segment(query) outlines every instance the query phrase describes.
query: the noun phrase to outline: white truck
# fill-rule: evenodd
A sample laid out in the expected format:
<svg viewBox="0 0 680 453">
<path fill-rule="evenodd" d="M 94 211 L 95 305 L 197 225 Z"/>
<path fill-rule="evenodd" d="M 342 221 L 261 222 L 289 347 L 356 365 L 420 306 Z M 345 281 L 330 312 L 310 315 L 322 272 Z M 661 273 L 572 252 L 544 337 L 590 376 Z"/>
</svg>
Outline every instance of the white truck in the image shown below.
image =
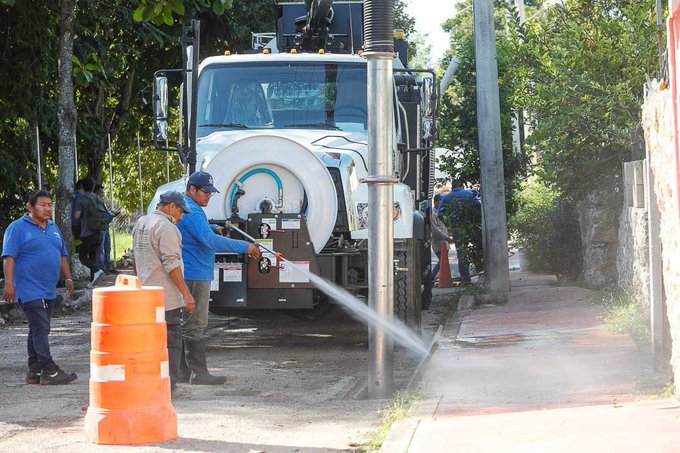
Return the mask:
<svg viewBox="0 0 680 453">
<path fill-rule="evenodd" d="M 154 89 L 154 131 L 159 149 L 167 149 L 168 73 L 177 72 L 183 75 L 182 99 L 184 123 L 177 145 L 188 172 L 201 169 L 212 174 L 218 190 L 204 211 L 215 224 L 229 220 L 288 259 L 363 297 L 367 291 L 367 220 L 369 213 L 367 184 L 362 180 L 368 175 L 367 118 L 367 61 L 360 56 L 362 2 L 339 2 L 311 0 L 304 3 L 279 3 L 279 29 L 276 35 L 254 35 L 255 50 L 252 54 L 213 56 L 197 64 L 199 23 L 185 29 L 184 69 L 157 71 Z M 400 182 L 394 185 L 395 315 L 416 329 L 420 325 L 420 310 L 430 304 L 431 292 L 429 214 L 434 175 L 434 145 L 437 92 L 433 72 L 406 69 L 406 43 L 397 35 L 396 46 L 401 58 L 395 58 L 394 155 L 395 173 Z M 265 253 L 257 263 L 246 256 L 217 254 L 211 297 L 211 311 L 218 313 L 239 309 L 317 309 L 329 302 L 301 275 L 277 264 L 273 255 Z M 185 191 L 186 177 L 159 187 L 149 209 L 155 206 L 161 193 L 168 190 Z M 314 12 L 325 20 L 315 20 Z"/>
</svg>

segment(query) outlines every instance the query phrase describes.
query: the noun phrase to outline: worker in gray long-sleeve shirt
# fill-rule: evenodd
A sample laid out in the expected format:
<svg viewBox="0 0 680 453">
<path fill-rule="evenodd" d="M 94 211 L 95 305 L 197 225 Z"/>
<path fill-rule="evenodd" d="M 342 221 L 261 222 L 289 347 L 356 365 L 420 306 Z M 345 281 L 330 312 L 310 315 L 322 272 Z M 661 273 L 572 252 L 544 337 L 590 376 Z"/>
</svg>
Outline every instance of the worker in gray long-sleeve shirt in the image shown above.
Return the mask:
<svg viewBox="0 0 680 453">
<path fill-rule="evenodd" d="M 181 327 L 182 309 L 191 314 L 195 305 L 194 299 L 187 286 L 183 276 L 184 266 L 182 258 L 182 236 L 175 224 L 182 219 L 183 214 L 191 212 L 184 201 L 183 195 L 175 191 L 170 191 L 162 194 L 156 210 L 151 214 L 141 217 L 133 230 L 133 250 L 136 272 L 143 285 L 164 287 L 165 315 L 167 327 L 167 341 L 171 387 L 174 395 L 179 376 L 182 348 Z"/>
</svg>

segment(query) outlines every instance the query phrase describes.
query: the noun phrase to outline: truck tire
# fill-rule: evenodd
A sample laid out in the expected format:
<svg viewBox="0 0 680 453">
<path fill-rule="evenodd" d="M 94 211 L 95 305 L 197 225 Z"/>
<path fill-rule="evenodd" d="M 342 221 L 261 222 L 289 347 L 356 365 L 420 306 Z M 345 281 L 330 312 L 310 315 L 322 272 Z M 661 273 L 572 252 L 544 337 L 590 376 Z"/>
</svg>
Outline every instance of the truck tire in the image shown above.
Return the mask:
<svg viewBox="0 0 680 453">
<path fill-rule="evenodd" d="M 400 272 L 395 276 L 394 283 L 394 303 L 395 317 L 414 330 L 420 332 L 421 327 L 422 273 L 420 255 L 420 251 L 417 240 L 413 239 L 407 241 L 406 249 L 402 250 L 395 250 L 394 255 L 394 259 L 398 261 L 399 267 L 407 268 L 409 272 Z"/>
</svg>

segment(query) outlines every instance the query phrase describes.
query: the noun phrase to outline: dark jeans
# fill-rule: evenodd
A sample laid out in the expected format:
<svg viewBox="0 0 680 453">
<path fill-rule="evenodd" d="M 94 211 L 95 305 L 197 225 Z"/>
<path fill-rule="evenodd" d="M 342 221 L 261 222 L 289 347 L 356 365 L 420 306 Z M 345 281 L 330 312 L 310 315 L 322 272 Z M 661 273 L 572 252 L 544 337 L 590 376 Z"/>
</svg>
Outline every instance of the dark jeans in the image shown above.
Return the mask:
<svg viewBox="0 0 680 453">
<path fill-rule="evenodd" d="M 177 309 L 166 311 L 165 313 L 167 329 L 167 345 L 169 360 L 169 370 L 171 385 L 175 385 L 179 378 L 180 372 L 180 364 L 182 352 L 182 341 L 181 328 L 182 308 L 177 308 Z"/>
<path fill-rule="evenodd" d="M 27 341 L 28 359 L 29 366 L 37 362 L 40 364 L 41 368 L 51 363 L 52 360 L 48 338 L 50 331 L 50 322 L 55 306 L 56 300 L 52 300 L 38 299 L 19 304 L 25 315 L 29 325 L 29 329 Z"/>
<path fill-rule="evenodd" d="M 459 273 L 463 282 L 467 283 L 471 283 L 469 253 L 465 246 L 470 242 L 468 237 L 461 234 L 457 229 L 453 229 L 451 232 L 454 241 L 457 257 Z"/>
<path fill-rule="evenodd" d="M 95 273 L 100 270 L 99 266 L 97 264 L 97 258 L 101 243 L 101 233 L 97 233 L 81 238 L 82 242 L 79 252 L 80 261 L 87 267 L 90 269 L 90 279 L 92 279 Z"/>
<path fill-rule="evenodd" d="M 109 230 L 104 230 L 101 234 L 101 242 L 97 259 L 97 264 L 99 268 L 108 271 L 112 269 L 113 267 L 111 260 L 111 239 Z"/>
</svg>

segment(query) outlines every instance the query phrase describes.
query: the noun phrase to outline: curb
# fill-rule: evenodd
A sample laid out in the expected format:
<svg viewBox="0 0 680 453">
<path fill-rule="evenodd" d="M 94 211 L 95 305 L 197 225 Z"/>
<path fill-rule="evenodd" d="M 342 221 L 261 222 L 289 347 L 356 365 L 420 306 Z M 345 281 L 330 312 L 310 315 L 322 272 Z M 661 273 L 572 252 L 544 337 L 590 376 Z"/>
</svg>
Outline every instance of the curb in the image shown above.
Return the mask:
<svg viewBox="0 0 680 453">
<path fill-rule="evenodd" d="M 381 453 L 408 453 L 412 440 L 420 423 L 424 419 L 433 418 L 439 405 L 442 395 L 425 395 L 426 399 L 420 399 L 414 402 L 406 414 L 406 418 L 394 424 L 384 441 L 379 451 Z M 470 314 L 475 303 L 474 296 L 465 295 L 460 298 L 456 311 L 446 322 L 441 338 L 451 342 L 457 338 L 460 327 L 465 318 Z M 423 376 L 426 372 L 427 366 L 422 370 Z M 464 300 L 468 297 L 470 301 Z M 433 354 L 436 355 L 437 351 Z"/>
</svg>

